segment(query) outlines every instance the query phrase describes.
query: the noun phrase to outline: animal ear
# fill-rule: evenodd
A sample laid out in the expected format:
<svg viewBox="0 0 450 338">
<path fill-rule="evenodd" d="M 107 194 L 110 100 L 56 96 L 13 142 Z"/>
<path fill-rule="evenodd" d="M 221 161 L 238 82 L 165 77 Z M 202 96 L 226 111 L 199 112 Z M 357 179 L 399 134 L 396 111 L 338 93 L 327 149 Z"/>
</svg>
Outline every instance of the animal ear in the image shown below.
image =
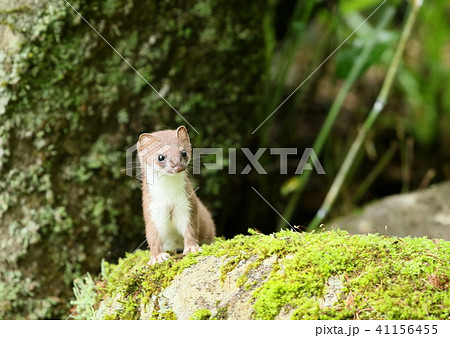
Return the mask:
<svg viewBox="0 0 450 338">
<path fill-rule="evenodd" d="M 187 129 L 183 126 L 181 126 L 177 128 L 176 132 L 177 138 L 179 142 L 186 143 L 190 144 L 190 141 Z"/>
<path fill-rule="evenodd" d="M 141 151 L 145 148 L 149 147 L 152 143 L 160 141 L 158 139 L 149 133 L 144 133 L 139 136 L 139 139 L 137 143 L 137 150 L 140 151 Z"/>
</svg>

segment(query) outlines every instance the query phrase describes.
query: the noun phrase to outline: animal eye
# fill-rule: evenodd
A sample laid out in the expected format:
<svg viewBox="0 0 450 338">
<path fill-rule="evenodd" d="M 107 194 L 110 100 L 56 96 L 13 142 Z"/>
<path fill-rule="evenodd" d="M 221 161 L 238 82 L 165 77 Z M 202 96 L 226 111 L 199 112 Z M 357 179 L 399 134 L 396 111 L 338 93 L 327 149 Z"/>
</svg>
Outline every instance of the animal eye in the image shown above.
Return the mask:
<svg viewBox="0 0 450 338">
<path fill-rule="evenodd" d="M 188 157 L 187 156 L 187 152 L 184 150 L 181 151 L 181 156 L 184 158 Z"/>
<path fill-rule="evenodd" d="M 162 162 L 163 160 L 164 162 L 165 156 L 161 154 L 160 154 L 158 157 L 158 161 Z"/>
</svg>

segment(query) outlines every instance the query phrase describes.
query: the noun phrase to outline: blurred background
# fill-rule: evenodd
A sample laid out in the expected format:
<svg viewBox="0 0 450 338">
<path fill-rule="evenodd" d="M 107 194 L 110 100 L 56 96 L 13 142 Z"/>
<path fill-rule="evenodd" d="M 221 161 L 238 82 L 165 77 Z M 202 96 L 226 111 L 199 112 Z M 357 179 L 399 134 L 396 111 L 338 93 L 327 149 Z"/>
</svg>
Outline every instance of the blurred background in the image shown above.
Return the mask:
<svg viewBox="0 0 450 338">
<path fill-rule="evenodd" d="M 252 227 L 268 234 L 287 225 L 251 188 L 257 189 L 288 221 L 304 230 L 319 209 L 351 145 L 377 99 L 411 6 L 409 1 L 356 0 L 326 1 L 263 0 L 248 2 L 233 0 L 163 1 L 109 0 L 71 1 L 72 8 L 63 0 L 0 2 L 0 318 L 63 318 L 69 311 L 73 280 L 86 272 L 98 274 L 102 258 L 114 263 L 145 240 L 141 204 L 140 180 L 126 176 L 126 150 L 136 142 L 140 133 L 187 125 L 119 55 L 73 10 L 76 9 L 199 133 L 189 129 L 193 147 L 237 148 L 298 148 L 298 155 L 288 156 L 288 175 L 279 175 L 279 157 L 266 153 L 259 159 L 268 174 L 228 175 L 228 171 L 203 171 L 194 177 L 199 196 L 214 214 L 219 235 L 229 238 Z M 430 0 L 422 7 L 406 47 L 384 110 L 371 128 L 325 223 L 382 197 L 421 189 L 450 178 L 450 6 L 447 0 Z M 327 175 L 293 175 L 304 150 L 313 146 Z M 300 88 L 258 130 L 254 130 L 302 83 Z M 241 151 L 237 152 L 239 173 L 248 163 Z M 335 113 L 328 133 L 322 132 L 326 121 Z"/>
</svg>

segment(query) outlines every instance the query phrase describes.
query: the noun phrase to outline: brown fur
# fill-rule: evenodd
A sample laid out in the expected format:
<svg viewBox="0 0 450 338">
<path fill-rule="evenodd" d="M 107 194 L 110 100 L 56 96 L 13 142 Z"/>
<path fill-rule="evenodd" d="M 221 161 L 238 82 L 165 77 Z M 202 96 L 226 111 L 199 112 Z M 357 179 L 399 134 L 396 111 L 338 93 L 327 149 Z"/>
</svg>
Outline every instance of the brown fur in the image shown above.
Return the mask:
<svg viewBox="0 0 450 338">
<path fill-rule="evenodd" d="M 203 204 L 197 197 L 188 176 L 185 172 L 191 157 L 192 148 L 186 128 L 182 126 L 175 130 L 168 130 L 155 132 L 151 134 L 146 133 L 140 135 L 137 147 L 142 169 L 143 187 L 142 185 L 144 218 L 146 226 L 146 236 L 152 257 L 148 264 L 154 264 L 168 259 L 169 255 L 164 252 L 164 243 L 170 242 L 171 238 L 178 238 L 160 232 L 152 215 L 152 210 L 157 214 L 169 214 L 167 223 L 176 219 L 176 215 L 186 208 L 185 204 L 189 206 L 189 220 L 182 235 L 184 249 L 183 254 L 200 250 L 199 245 L 211 243 L 215 236 L 215 225 L 209 212 Z M 147 184 L 148 180 L 145 164 L 152 165 L 158 170 L 163 170 L 166 174 L 163 178 L 153 178 L 158 181 L 159 188 L 151 184 Z M 159 190 L 165 179 L 167 183 L 168 196 L 172 196 L 169 190 L 173 188 L 175 196 L 174 200 L 160 206 L 159 196 L 154 193 L 166 196 L 165 185 Z M 165 157 L 164 162 L 157 160 L 160 153 Z M 186 159 L 180 155 L 184 149 L 187 154 Z M 180 199 L 175 191 L 181 191 L 183 195 Z M 179 175 L 184 174 L 184 179 Z M 157 204 L 153 199 L 158 200 Z M 161 210 L 161 208 L 169 210 Z M 184 227 L 183 223 L 180 227 Z"/>
</svg>

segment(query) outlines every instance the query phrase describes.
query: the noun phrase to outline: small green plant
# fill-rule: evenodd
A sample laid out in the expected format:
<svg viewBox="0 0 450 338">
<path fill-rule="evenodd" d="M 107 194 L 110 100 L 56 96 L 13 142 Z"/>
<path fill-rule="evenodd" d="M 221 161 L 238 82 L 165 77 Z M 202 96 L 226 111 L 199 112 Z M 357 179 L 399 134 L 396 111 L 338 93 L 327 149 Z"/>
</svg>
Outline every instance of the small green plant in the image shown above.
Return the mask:
<svg viewBox="0 0 450 338">
<path fill-rule="evenodd" d="M 75 307 L 73 315 L 78 319 L 91 319 L 95 318 L 95 312 L 94 306 L 97 302 L 98 295 L 96 291 L 96 286 L 94 281 L 89 273 L 87 273 L 81 277 L 74 280 L 73 290 L 75 298 L 69 302 Z"/>
</svg>

